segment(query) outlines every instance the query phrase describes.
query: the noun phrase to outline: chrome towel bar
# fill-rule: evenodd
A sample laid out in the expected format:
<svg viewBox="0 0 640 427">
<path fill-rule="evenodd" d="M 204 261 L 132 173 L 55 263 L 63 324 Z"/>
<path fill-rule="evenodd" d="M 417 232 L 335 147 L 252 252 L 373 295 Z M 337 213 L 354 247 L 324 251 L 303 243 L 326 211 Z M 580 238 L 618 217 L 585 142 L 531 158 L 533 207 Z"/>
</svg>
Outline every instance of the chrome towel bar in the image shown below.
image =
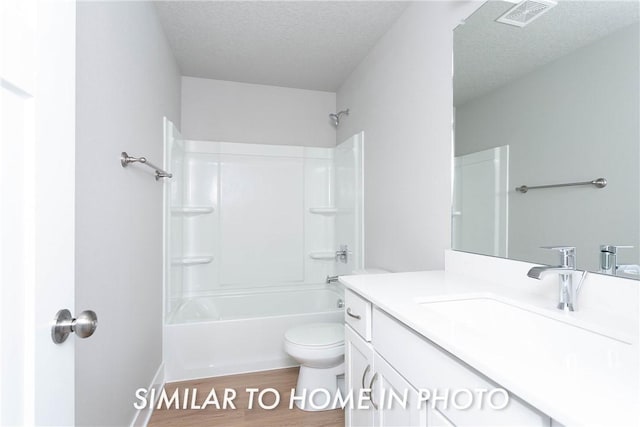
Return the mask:
<svg viewBox="0 0 640 427">
<path fill-rule="evenodd" d="M 560 184 L 556 184 L 536 186 L 531 186 L 531 187 L 524 185 L 515 188 L 516 191 L 523 193 L 525 193 L 530 190 L 534 189 L 553 188 L 560 187 L 577 186 L 592 185 L 599 189 L 606 187 L 608 181 L 604 178 L 598 178 L 591 181 L 577 182 Z"/>
<path fill-rule="evenodd" d="M 120 158 L 122 167 L 125 167 L 131 163 L 135 163 L 137 162 L 145 165 L 155 170 L 155 179 L 158 180 L 161 178 L 172 178 L 172 173 L 167 172 L 148 161 L 145 157 L 141 157 L 137 158 L 132 156 L 129 156 L 126 152 L 122 152 Z"/>
</svg>

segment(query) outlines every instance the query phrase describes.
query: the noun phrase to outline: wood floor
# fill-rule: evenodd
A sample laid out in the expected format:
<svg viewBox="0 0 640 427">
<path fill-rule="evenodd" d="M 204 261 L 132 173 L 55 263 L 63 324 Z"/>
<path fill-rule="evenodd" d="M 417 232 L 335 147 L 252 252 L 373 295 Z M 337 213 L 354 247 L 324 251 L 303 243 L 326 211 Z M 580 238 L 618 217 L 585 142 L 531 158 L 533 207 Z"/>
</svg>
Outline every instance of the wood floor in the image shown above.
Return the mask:
<svg viewBox="0 0 640 427">
<path fill-rule="evenodd" d="M 209 405 L 204 409 L 187 409 L 163 408 L 155 410 L 148 425 L 154 427 L 174 426 L 179 427 L 199 426 L 282 427 L 288 426 L 295 427 L 344 427 L 344 411 L 340 410 L 313 412 L 302 411 L 297 408 L 289 409 L 290 391 L 296 386 L 298 368 L 290 368 L 276 370 L 167 384 L 165 387 L 169 398 L 177 387 L 182 397 L 185 389 L 189 389 L 192 395 L 192 389 L 197 389 L 196 405 L 201 406 L 214 387 L 221 407 L 217 409 L 214 405 Z M 260 390 L 271 388 L 278 390 L 281 400 L 278 406 L 271 410 L 262 409 L 257 404 L 257 392 L 254 398 L 254 407 L 248 410 L 249 394 L 244 390 L 248 388 L 256 388 Z M 235 389 L 238 395 L 233 401 L 237 409 L 222 409 L 224 389 Z M 270 393 L 264 393 L 264 404 L 269 405 L 274 403 L 274 396 Z M 187 406 L 191 406 L 191 396 L 188 396 Z"/>
</svg>

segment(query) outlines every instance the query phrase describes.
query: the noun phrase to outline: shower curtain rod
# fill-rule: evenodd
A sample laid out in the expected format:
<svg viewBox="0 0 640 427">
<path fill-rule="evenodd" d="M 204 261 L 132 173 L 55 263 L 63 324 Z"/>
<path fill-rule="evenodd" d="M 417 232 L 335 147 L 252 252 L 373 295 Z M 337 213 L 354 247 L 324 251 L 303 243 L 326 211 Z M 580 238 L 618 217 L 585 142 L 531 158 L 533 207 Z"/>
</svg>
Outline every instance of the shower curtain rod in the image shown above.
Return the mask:
<svg viewBox="0 0 640 427">
<path fill-rule="evenodd" d="M 579 182 L 545 185 L 533 186 L 529 186 L 523 185 L 514 189 L 518 192 L 526 193 L 530 190 L 535 189 L 540 189 L 562 187 L 577 186 L 592 185 L 598 188 L 604 188 L 607 184 L 607 180 L 604 178 L 599 178 L 589 181 Z"/>
<path fill-rule="evenodd" d="M 151 163 L 144 157 L 140 157 L 138 158 L 128 155 L 127 152 L 122 152 L 120 158 L 122 167 L 125 167 L 131 163 L 137 163 L 135 162 L 141 163 L 155 170 L 155 177 L 156 181 L 162 178 L 172 178 L 172 173 L 167 172 Z"/>
</svg>

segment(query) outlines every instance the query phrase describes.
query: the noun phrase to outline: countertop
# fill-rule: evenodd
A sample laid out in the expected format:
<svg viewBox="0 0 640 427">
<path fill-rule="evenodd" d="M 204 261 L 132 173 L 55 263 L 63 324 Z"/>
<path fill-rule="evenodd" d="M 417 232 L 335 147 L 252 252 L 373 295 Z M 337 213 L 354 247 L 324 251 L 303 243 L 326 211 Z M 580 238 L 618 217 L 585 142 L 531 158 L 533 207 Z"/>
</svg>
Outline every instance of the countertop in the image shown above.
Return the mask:
<svg viewBox="0 0 640 427">
<path fill-rule="evenodd" d="M 340 282 L 398 320 L 555 420 L 567 426 L 582 425 L 640 425 L 639 374 L 639 357 L 637 337 L 632 333 L 636 328 L 626 320 L 591 312 L 564 313 L 554 308 L 555 301 L 520 292 L 517 288 L 481 280 L 448 271 L 429 271 L 423 272 L 341 276 Z M 451 299 L 480 298 L 506 299 L 533 308 L 539 313 L 571 323 L 578 323 L 618 339 L 609 346 L 599 346 L 590 352 L 562 350 L 561 355 L 550 343 L 536 342 L 526 346 L 518 345 L 494 332 L 485 330 L 479 338 L 477 331 L 465 330 L 464 325 L 453 328 L 456 318 L 430 313 L 420 304 Z"/>
</svg>

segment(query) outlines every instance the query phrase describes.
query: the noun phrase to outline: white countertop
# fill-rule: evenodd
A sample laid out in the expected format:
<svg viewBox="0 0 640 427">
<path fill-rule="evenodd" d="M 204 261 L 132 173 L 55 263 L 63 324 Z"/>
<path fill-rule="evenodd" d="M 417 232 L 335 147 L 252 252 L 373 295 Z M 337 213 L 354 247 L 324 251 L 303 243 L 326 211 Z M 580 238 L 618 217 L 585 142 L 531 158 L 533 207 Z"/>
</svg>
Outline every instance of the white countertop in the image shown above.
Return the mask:
<svg viewBox="0 0 640 427">
<path fill-rule="evenodd" d="M 420 272 L 371 275 L 341 276 L 340 281 L 348 288 L 359 294 L 415 331 L 457 357 L 489 378 L 557 421 L 567 426 L 582 425 L 640 425 L 639 374 L 639 357 L 636 327 L 627 320 L 589 311 L 566 314 L 554 308 L 555 301 L 522 292 L 516 287 L 502 285 L 443 271 Z M 505 299 L 531 308 L 540 314 L 573 324 L 579 324 L 615 338 L 621 341 L 603 339 L 604 344 L 592 349 L 574 348 L 566 345 L 573 337 L 536 337 L 534 342 L 524 340 L 517 344 L 493 331 L 484 331 L 480 334 L 466 325 L 457 323 L 455 316 L 447 316 L 425 310 L 425 303 L 451 299 L 479 298 L 490 297 L 498 300 Z M 564 340 L 565 346 L 553 346 L 558 339 Z"/>
</svg>

